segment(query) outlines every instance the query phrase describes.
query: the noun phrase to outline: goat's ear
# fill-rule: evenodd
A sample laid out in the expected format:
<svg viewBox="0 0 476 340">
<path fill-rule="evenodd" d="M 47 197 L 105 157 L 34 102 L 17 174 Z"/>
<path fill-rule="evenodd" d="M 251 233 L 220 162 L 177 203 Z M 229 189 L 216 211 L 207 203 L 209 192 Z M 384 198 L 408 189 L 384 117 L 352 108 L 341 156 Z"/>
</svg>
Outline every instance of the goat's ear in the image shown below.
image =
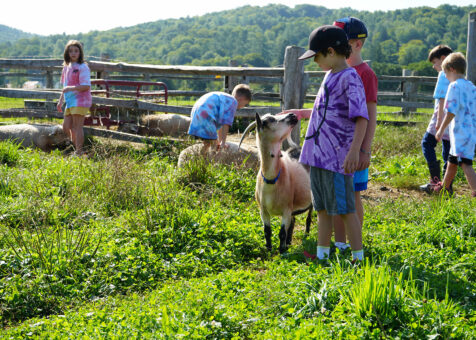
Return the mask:
<svg viewBox="0 0 476 340">
<path fill-rule="evenodd" d="M 258 113 L 256 111 L 255 116 L 256 125 L 258 130 L 258 131 L 262 129 L 262 122 Z"/>
</svg>

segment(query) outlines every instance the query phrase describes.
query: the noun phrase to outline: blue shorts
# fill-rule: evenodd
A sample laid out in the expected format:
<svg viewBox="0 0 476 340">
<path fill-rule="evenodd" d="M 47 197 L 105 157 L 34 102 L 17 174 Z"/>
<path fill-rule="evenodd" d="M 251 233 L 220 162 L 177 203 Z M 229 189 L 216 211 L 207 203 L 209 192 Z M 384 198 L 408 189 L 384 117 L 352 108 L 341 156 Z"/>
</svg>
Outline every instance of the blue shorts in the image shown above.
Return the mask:
<svg viewBox="0 0 476 340">
<path fill-rule="evenodd" d="M 351 176 L 346 175 L 315 167 L 311 167 L 310 175 L 313 206 L 316 211 L 326 210 L 328 215 L 344 215 L 355 212 L 355 199 L 353 185 L 353 180 Z"/>
<path fill-rule="evenodd" d="M 369 173 L 368 168 L 363 170 L 355 172 L 354 175 L 353 179 L 354 187 L 354 191 L 362 191 L 367 190 L 368 181 Z"/>
</svg>

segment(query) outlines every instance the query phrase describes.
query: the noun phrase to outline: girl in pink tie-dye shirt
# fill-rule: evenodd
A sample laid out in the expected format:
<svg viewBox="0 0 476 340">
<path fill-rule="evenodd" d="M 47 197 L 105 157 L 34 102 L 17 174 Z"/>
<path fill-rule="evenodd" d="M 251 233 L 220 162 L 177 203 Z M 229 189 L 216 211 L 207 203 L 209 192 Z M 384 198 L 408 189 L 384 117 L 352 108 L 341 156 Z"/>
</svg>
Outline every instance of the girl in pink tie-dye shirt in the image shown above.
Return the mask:
<svg viewBox="0 0 476 340">
<path fill-rule="evenodd" d="M 84 118 L 87 114 L 92 103 L 92 99 L 90 89 L 91 85 L 90 80 L 90 69 L 84 61 L 84 55 L 82 45 L 78 40 L 70 40 L 67 44 L 64 51 L 64 65 L 61 78 L 61 81 L 64 87 L 60 98 L 57 105 L 58 112 L 62 112 L 63 103 L 66 103 L 64 115 L 63 129 L 66 135 L 69 136 L 75 148 L 75 155 L 83 155 L 84 134 L 83 130 Z"/>
</svg>

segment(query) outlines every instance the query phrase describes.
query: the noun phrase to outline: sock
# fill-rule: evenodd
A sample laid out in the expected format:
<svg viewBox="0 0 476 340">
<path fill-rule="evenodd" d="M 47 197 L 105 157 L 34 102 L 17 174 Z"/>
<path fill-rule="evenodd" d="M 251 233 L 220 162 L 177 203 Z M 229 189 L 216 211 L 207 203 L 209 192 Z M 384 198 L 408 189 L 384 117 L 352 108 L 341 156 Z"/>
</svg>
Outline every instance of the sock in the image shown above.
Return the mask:
<svg viewBox="0 0 476 340">
<path fill-rule="evenodd" d="M 324 259 L 328 259 L 329 258 L 330 248 L 331 247 L 317 246 L 317 258 L 320 260 Z"/>
<path fill-rule="evenodd" d="M 341 251 L 343 251 L 350 247 L 350 245 L 346 243 L 342 242 L 335 242 L 335 246 Z"/>
<path fill-rule="evenodd" d="M 363 248 L 362 250 L 352 251 L 352 254 L 353 260 L 357 259 L 361 261 L 363 260 L 364 253 Z"/>
</svg>

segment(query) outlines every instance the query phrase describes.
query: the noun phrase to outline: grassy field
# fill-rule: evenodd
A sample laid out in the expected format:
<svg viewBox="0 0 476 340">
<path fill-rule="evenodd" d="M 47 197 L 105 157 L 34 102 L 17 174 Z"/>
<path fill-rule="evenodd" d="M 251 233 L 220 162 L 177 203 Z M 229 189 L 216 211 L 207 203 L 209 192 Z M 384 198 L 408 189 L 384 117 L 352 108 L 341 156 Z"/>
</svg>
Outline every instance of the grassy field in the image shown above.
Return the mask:
<svg viewBox="0 0 476 340">
<path fill-rule="evenodd" d="M 128 338 L 189 339 L 323 339 L 331 338 L 472 339 L 476 337 L 476 200 L 468 198 L 468 187 L 460 172 L 455 182 L 456 198 L 428 196 L 417 191 L 417 186 L 426 181 L 427 172 L 419 143 L 426 125 L 410 126 L 378 125 L 371 168 L 371 189 L 362 196 L 366 212 L 363 233 L 366 261 L 359 266 L 350 264 L 350 254 L 332 251 L 329 265 L 314 264 L 303 256 L 303 250 L 315 252 L 317 233 L 316 216 L 309 237 L 303 234 L 304 217 L 298 218 L 293 245 L 284 257 L 277 252 L 279 219 L 273 219 L 273 252 L 266 252 L 259 212 L 254 200 L 255 170 L 196 163 L 179 170 L 176 166 L 179 151 L 191 143 L 161 140 L 141 148 L 95 139 L 90 141 L 89 158 L 75 158 L 58 151 L 50 153 L 20 148 L 11 142 L 0 142 L 0 339 Z"/>
</svg>

